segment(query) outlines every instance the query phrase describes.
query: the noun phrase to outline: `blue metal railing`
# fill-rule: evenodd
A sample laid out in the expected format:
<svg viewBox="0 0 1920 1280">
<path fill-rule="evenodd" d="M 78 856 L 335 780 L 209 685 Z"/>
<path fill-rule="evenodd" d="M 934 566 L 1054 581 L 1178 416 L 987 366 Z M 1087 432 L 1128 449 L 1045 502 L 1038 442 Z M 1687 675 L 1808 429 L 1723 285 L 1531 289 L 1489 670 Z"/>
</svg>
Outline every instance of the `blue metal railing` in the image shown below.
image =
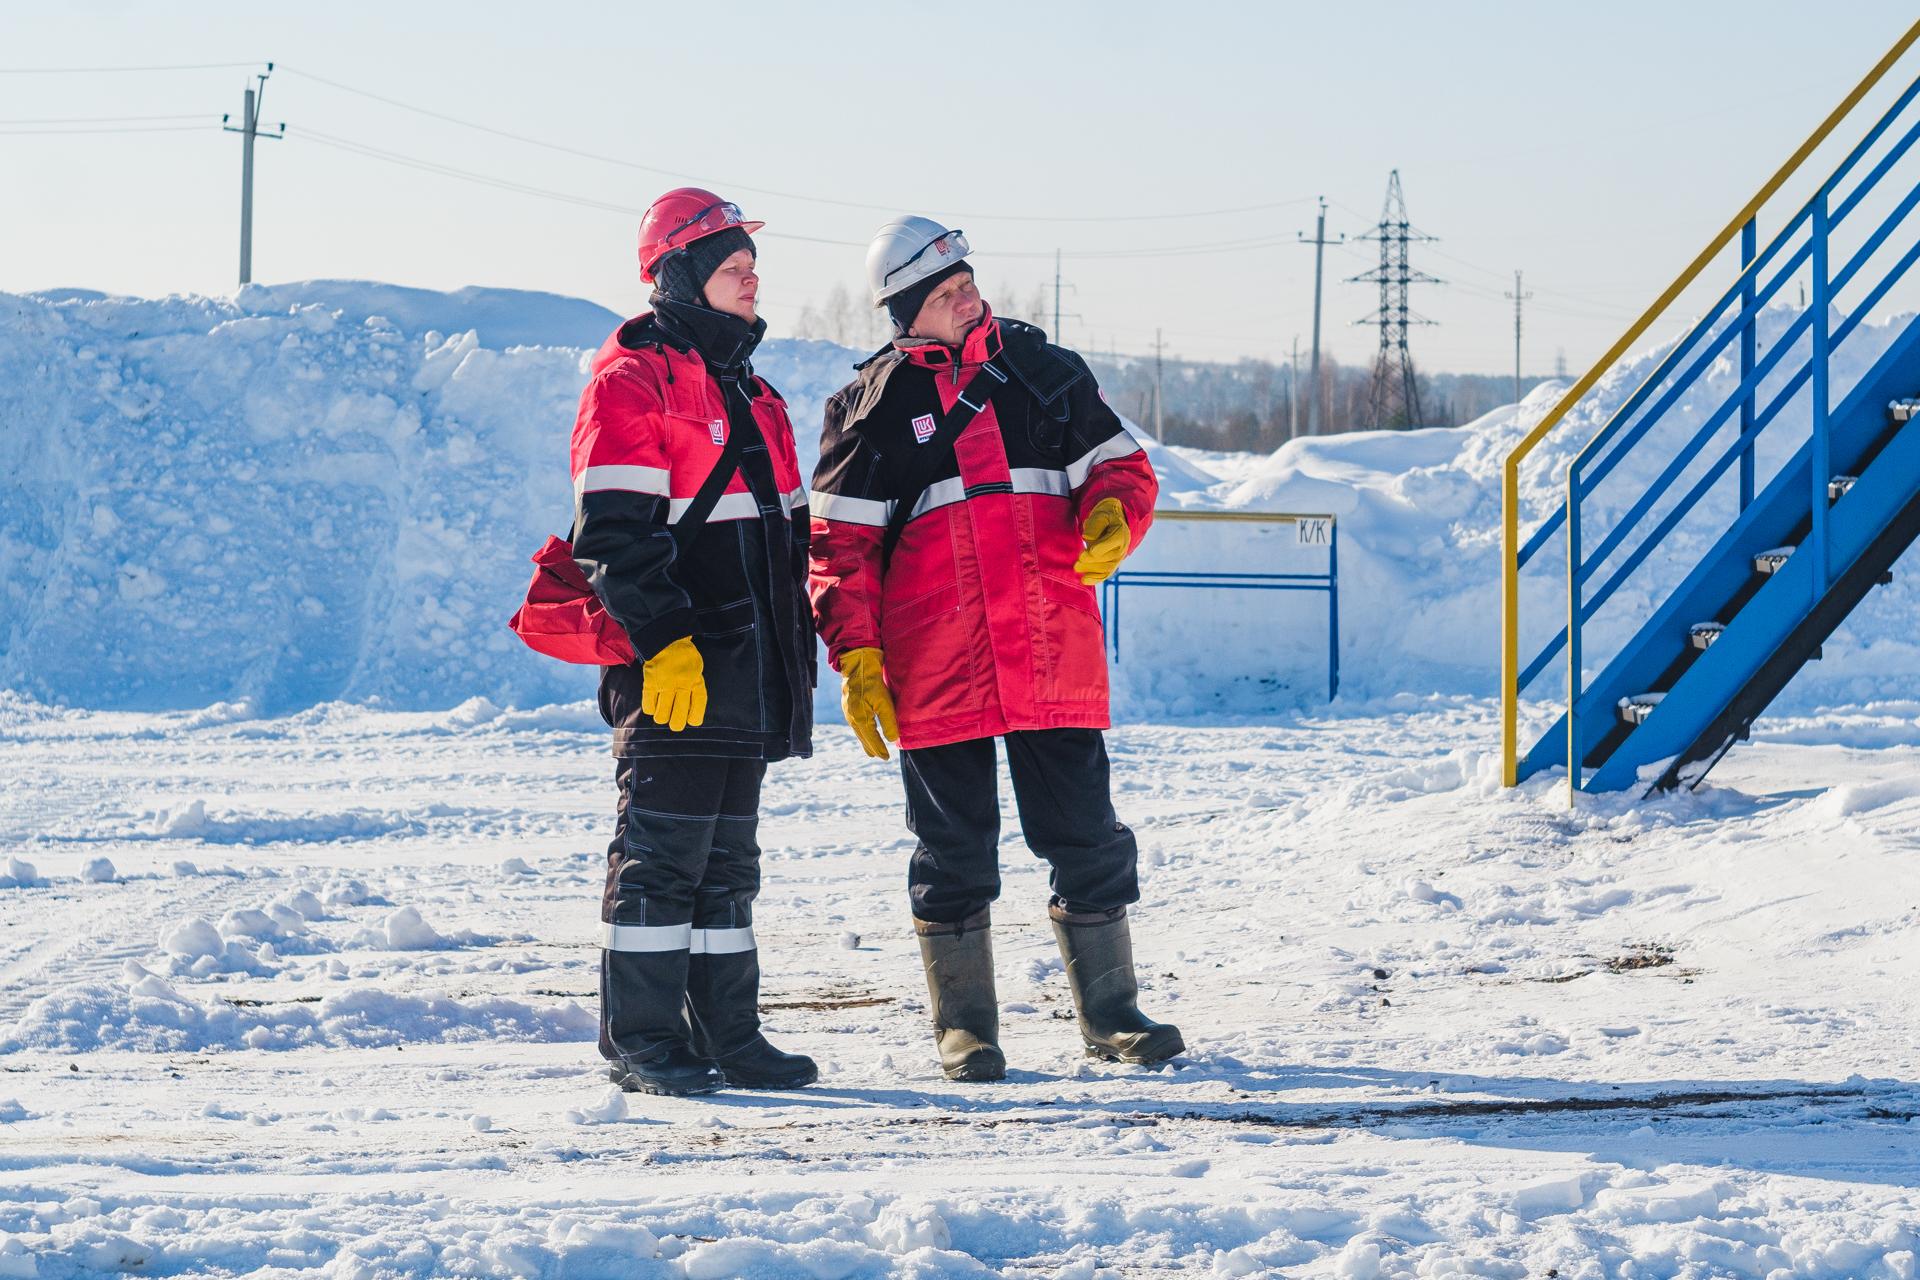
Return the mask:
<svg viewBox="0 0 1920 1280">
<path fill-rule="evenodd" d="M 1232 513 L 1232 518 L 1325 521 L 1327 536 L 1328 565 L 1325 573 L 1289 573 L 1119 569 L 1101 584 L 1100 603 L 1107 644 L 1116 664 L 1121 658 L 1120 597 L 1123 587 L 1325 592 L 1328 598 L 1328 701 L 1337 698 L 1339 679 L 1338 524 L 1332 516 L 1301 517 L 1252 513 Z M 1157 511 L 1156 519 L 1195 518 L 1203 513 Z"/>
<path fill-rule="evenodd" d="M 1583 628 L 1663 543 L 1737 461 L 1739 511 L 1754 502 L 1756 442 L 1798 392 L 1811 382 L 1812 528 L 1805 551 L 1816 560 L 1815 591 L 1823 595 L 1831 575 L 1826 527 L 1832 355 L 1920 256 L 1920 238 L 1870 285 L 1862 302 L 1835 325 L 1832 315 L 1833 298 L 1860 275 L 1920 202 L 1920 182 L 1911 187 L 1835 273 L 1831 262 L 1833 233 L 1920 140 L 1920 120 L 1908 126 L 1880 159 L 1837 201 L 1837 190 L 1920 94 L 1917 77 L 1762 251 L 1752 217 L 1740 229 L 1740 275 L 1588 442 L 1567 470 L 1567 498 L 1525 543 L 1517 558 L 1522 567 L 1565 527 L 1569 565 L 1567 623 L 1519 674 L 1519 689 L 1531 684 L 1564 649 L 1568 668 L 1567 752 L 1572 785 L 1581 790 L 1584 779 L 1579 764 L 1593 744 L 1583 730 Z M 1737 342 L 1739 381 L 1672 456 L 1625 513 L 1589 552 L 1585 547 L 1582 506 Z M 1760 314 L 1804 266 L 1811 270 L 1811 306 L 1787 326 L 1762 356 L 1757 331 Z M 1737 423 L 1735 437 L 1609 571 L 1610 564 L 1731 419 Z M 1762 408 L 1755 409 L 1763 383 L 1783 370 L 1789 356 L 1809 334 L 1809 352 Z"/>
</svg>

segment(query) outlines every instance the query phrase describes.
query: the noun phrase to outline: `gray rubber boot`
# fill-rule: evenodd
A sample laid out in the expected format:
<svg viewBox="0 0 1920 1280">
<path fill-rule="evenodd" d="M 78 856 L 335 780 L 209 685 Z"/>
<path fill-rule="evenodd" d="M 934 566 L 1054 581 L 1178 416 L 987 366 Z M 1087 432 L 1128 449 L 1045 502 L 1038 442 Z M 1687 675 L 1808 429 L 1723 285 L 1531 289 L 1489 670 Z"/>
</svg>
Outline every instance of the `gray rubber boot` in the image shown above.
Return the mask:
<svg viewBox="0 0 1920 1280">
<path fill-rule="evenodd" d="M 1050 915 L 1067 974 L 1087 1056 L 1129 1063 L 1152 1064 L 1165 1061 L 1185 1051 L 1184 1039 L 1176 1027 L 1152 1021 L 1140 1013 L 1129 926 L 1124 907 L 1101 913 L 1070 914 L 1052 907 Z"/>
<path fill-rule="evenodd" d="M 956 924 L 914 920 L 930 994 L 930 1009 L 943 1073 L 955 1081 L 995 1081 L 1005 1077 L 1005 1058 L 998 1045 L 998 1006 L 996 997 L 988 911 L 984 910 Z"/>
</svg>

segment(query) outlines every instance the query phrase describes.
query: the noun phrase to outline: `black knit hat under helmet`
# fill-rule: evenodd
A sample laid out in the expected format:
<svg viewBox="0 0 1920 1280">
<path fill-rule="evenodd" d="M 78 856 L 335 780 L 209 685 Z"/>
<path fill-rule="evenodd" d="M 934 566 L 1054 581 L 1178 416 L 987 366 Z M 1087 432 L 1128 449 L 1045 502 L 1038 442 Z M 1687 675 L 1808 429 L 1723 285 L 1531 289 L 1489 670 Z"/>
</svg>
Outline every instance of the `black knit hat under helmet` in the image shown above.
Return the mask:
<svg viewBox="0 0 1920 1280">
<path fill-rule="evenodd" d="M 905 335 L 930 295 L 942 282 L 961 272 L 972 274 L 973 267 L 963 259 L 924 278 L 886 299 L 885 305 L 898 333 Z"/>
<path fill-rule="evenodd" d="M 750 235 L 739 227 L 733 226 L 694 241 L 684 248 L 663 258 L 655 268 L 657 287 L 664 296 L 681 301 L 706 305 L 704 287 L 715 271 L 733 254 L 743 249 L 752 253 L 757 261 L 757 249 Z"/>
</svg>

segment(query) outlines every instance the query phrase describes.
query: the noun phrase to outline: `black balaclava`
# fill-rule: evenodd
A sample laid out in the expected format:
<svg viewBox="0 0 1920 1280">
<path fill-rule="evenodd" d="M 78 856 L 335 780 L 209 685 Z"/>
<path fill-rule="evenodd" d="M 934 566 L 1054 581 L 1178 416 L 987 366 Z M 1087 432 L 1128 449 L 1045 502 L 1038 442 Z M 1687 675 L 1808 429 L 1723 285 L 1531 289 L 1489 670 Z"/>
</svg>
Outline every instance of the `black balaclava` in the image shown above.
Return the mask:
<svg viewBox="0 0 1920 1280">
<path fill-rule="evenodd" d="M 972 274 L 972 265 L 962 260 L 928 276 L 886 299 L 885 304 L 898 335 L 904 337 L 930 294 L 946 279 L 961 272 Z"/>
<path fill-rule="evenodd" d="M 762 318 L 751 323 L 708 306 L 703 287 L 718 267 L 741 248 L 758 255 L 750 235 L 736 226 L 699 239 L 660 262 L 655 271 L 656 289 L 652 299 L 655 321 L 676 345 L 695 350 L 715 373 L 737 375 L 747 370 L 749 357 L 767 328 Z"/>
<path fill-rule="evenodd" d="M 678 301 L 707 305 L 704 288 L 714 271 L 735 253 L 743 249 L 757 257 L 757 248 L 749 235 L 737 226 L 728 228 L 696 240 L 682 249 L 671 253 L 656 266 L 655 273 L 659 292 Z"/>
</svg>

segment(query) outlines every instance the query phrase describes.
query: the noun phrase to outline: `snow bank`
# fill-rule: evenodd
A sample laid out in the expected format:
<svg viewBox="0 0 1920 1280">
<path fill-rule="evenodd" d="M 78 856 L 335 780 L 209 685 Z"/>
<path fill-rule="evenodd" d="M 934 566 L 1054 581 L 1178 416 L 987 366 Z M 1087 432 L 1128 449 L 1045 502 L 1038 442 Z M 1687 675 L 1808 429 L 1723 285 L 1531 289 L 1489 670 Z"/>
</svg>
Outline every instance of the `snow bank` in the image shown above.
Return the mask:
<svg viewBox="0 0 1920 1280">
<path fill-rule="evenodd" d="M 385 1047 L 416 1043 L 493 1041 L 570 1042 L 590 1040 L 596 1033 L 596 1016 L 572 1001 L 539 1006 L 506 998 L 415 997 L 372 988 L 355 988 L 314 1002 L 253 1006 L 218 1000 L 203 1003 L 185 996 L 158 975 L 146 973 L 128 983 L 73 985 L 35 1000 L 0 1041 L 0 1054 L 32 1049 L 77 1053 L 103 1049 L 162 1052 L 182 1052 L 224 1049 L 286 1050 L 313 1047 Z"/>
<path fill-rule="evenodd" d="M 232 298 L 131 299 L 80 292 L 0 297 L 0 686 L 46 702 L 133 709 L 211 707 L 217 720 L 243 720 L 341 698 L 502 719 L 502 708 L 575 704 L 592 694 L 593 673 L 533 656 L 504 627 L 530 571 L 525 557 L 570 518 L 566 445 L 587 356 L 619 318 L 582 301 L 507 290 L 425 291 L 364 282 L 317 281 L 243 290 Z M 1169 508 L 1330 513 L 1340 520 L 1343 690 L 1354 700 L 1411 692 L 1488 693 L 1495 683 L 1500 461 L 1561 391 L 1548 383 L 1525 401 L 1460 428 L 1344 435 L 1292 442 L 1267 459 L 1205 454 L 1150 445 Z M 1122 715 L 1258 712 L 1324 697 L 1325 600 L 1310 593 L 1129 590 L 1117 698 Z M 1920 650 L 1907 623 L 1920 599 L 1910 573 L 1865 604 L 1783 705 L 1866 702 L 1920 678 Z M 1165 521 L 1130 567 L 1317 572 L 1326 555 L 1288 542 L 1294 527 Z M 1567 460 L 1663 355 L 1652 349 L 1617 367 L 1523 471 L 1523 528 L 1556 506 Z M 772 339 L 756 364 L 787 396 L 809 468 L 822 404 L 861 353 L 822 342 Z M 1596 498 L 1587 521 L 1596 539 L 1738 370 L 1723 365 Z M 1549 547 L 1524 583 L 1528 644 L 1545 640 L 1563 613 L 1563 556 Z M 1633 584 L 1596 623 L 1590 650 L 1604 656 L 1651 603 L 1648 586 Z M 1836 399 L 1895 333 L 1900 320 L 1861 328 L 1841 350 Z M 1694 521 L 1674 537 L 1670 564 L 1690 563 L 1718 527 Z M 1783 457 L 1784 429 L 1760 451 L 1762 481 Z M 320 833 L 235 831 L 228 838 L 325 838 Z M 1778 334 L 1794 313 L 1766 314 L 1762 333 Z M 175 815 L 198 835 L 204 813 Z"/>
<path fill-rule="evenodd" d="M 244 289 L 234 298 L 116 299 L 87 293 L 0 297 L 0 686 L 72 705 L 156 709 L 238 703 L 238 714 L 271 714 L 338 697 L 420 707 L 452 706 L 479 693 L 501 704 L 538 705 L 590 696 L 593 673 L 533 656 L 504 627 L 531 571 L 526 557 L 571 518 L 566 447 L 587 357 L 619 319 L 588 303 L 509 291 L 465 290 L 448 295 L 347 281 Z M 821 401 L 844 380 L 853 354 L 828 343 L 773 343 L 761 363 L 804 425 L 818 421 Z"/>
</svg>

